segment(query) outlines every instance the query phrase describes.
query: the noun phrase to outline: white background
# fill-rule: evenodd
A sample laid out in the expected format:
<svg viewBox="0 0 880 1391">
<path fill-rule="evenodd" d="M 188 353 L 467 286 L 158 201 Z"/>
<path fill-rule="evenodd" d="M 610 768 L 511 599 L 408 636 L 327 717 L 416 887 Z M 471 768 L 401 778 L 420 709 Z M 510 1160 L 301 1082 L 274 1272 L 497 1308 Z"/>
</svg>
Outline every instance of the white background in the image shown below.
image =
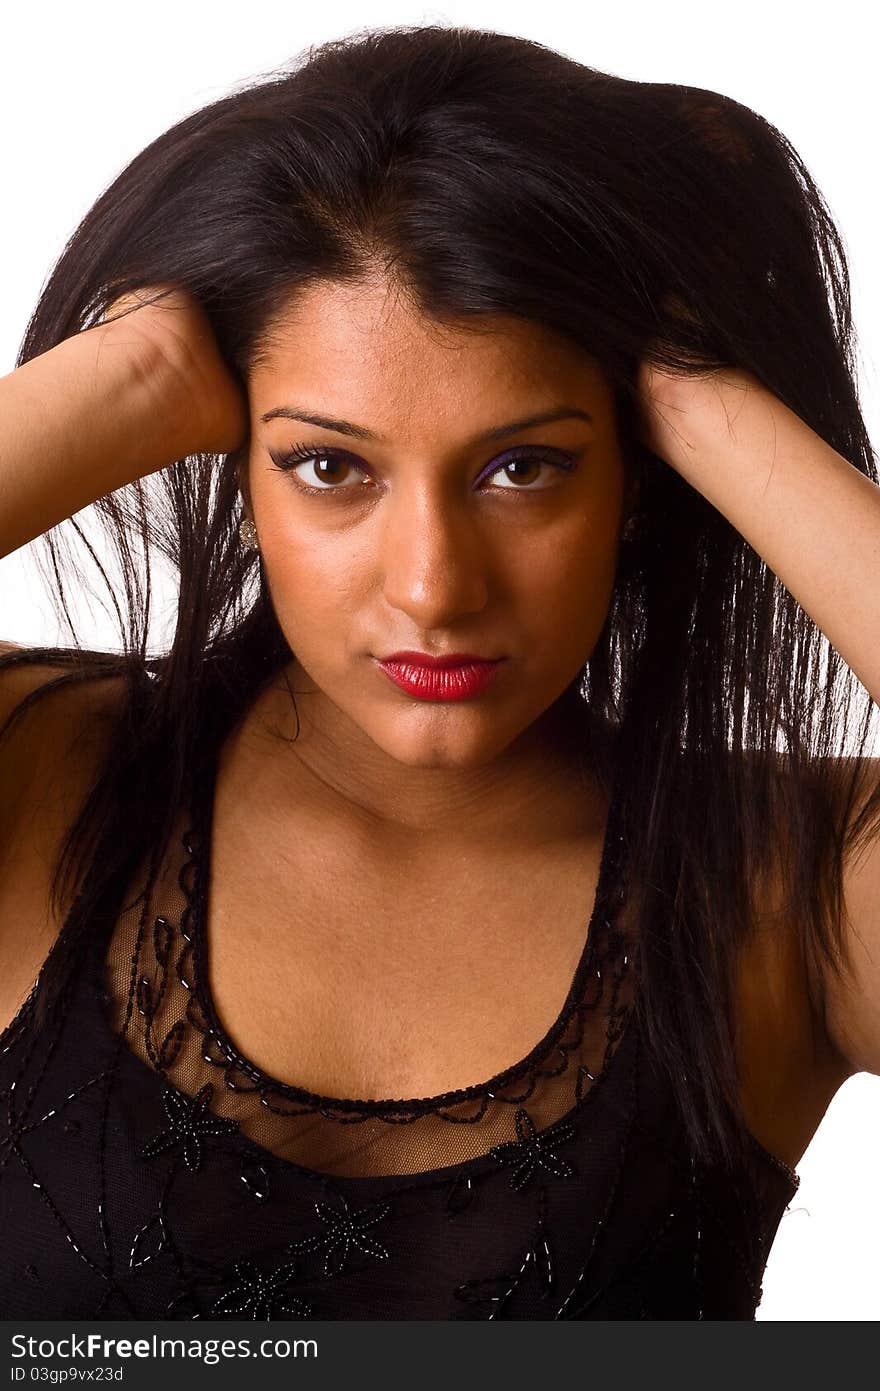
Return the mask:
<svg viewBox="0 0 880 1391">
<path fill-rule="evenodd" d="M 534 38 L 589 65 L 627 78 L 690 84 L 725 93 L 761 112 L 790 138 L 818 183 L 843 234 L 851 271 L 863 409 L 875 448 L 880 440 L 877 361 L 880 344 L 880 222 L 876 189 L 877 79 L 872 6 L 847 0 L 833 4 L 776 4 L 739 0 L 733 8 L 681 2 L 613 4 L 546 0 L 540 5 L 485 0 L 428 9 L 414 4 L 323 2 L 317 21 L 281 0 L 123 5 L 79 2 L 6 7 L 0 49 L 0 121 L 3 174 L 0 232 L 0 375 L 12 370 L 24 329 L 51 266 L 77 223 L 125 163 L 177 119 L 223 94 L 228 87 L 288 62 L 303 46 L 361 28 L 424 22 L 480 27 Z M 800 1164 L 801 1189 L 783 1218 L 766 1272 L 759 1320 L 877 1319 L 880 1315 L 877 1253 L 880 1241 L 880 1078 L 861 1073 L 842 1086 Z M 48 602 L 36 589 L 30 546 L 0 561 L 0 637 L 32 645 L 62 641 Z M 99 615 L 93 625 L 84 620 L 82 634 L 87 645 L 113 647 L 116 641 Z"/>
</svg>

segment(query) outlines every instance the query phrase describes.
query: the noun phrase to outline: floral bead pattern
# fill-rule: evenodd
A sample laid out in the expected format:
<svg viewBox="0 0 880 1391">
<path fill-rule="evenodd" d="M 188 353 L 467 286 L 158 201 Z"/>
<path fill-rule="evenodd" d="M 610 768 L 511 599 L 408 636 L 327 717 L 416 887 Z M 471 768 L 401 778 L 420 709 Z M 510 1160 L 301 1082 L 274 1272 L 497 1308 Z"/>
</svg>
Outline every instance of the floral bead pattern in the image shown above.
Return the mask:
<svg viewBox="0 0 880 1391">
<path fill-rule="evenodd" d="M 773 1233 L 798 1184 L 798 1176 L 755 1144 L 754 1165 L 735 1177 L 696 1169 L 691 1160 L 660 1069 L 644 1047 L 637 1010 L 638 951 L 617 926 L 624 893 L 623 850 L 611 813 L 595 902 L 571 991 L 553 1028 L 529 1055 L 486 1083 L 431 1098 L 367 1102 L 317 1096 L 267 1076 L 225 1035 L 210 997 L 203 916 L 211 783 L 154 882 L 129 893 L 83 947 L 68 988 L 40 1028 L 34 1011 L 40 982 L 0 1039 L 0 1306 L 5 1318 L 332 1319 L 462 1319 L 753 1318 Z"/>
<path fill-rule="evenodd" d="M 233 1133 L 238 1130 L 237 1122 L 212 1115 L 207 1109 L 214 1090 L 211 1083 L 205 1083 L 194 1097 L 188 1097 L 168 1085 L 163 1089 L 162 1098 L 169 1122 L 169 1127 L 140 1150 L 142 1158 L 149 1158 L 179 1147 L 188 1168 L 196 1172 L 201 1166 L 204 1141 L 206 1137 Z"/>
<path fill-rule="evenodd" d="M 557 1177 L 568 1177 L 575 1172 L 574 1167 L 556 1153 L 558 1147 L 575 1136 L 575 1126 L 570 1123 L 556 1126 L 550 1131 L 538 1132 L 532 1119 L 524 1108 L 518 1108 L 515 1119 L 518 1140 L 494 1148 L 489 1152 L 502 1163 L 514 1165 L 510 1180 L 513 1187 L 517 1189 L 524 1187 L 536 1171 L 542 1169 L 548 1171 Z"/>
</svg>

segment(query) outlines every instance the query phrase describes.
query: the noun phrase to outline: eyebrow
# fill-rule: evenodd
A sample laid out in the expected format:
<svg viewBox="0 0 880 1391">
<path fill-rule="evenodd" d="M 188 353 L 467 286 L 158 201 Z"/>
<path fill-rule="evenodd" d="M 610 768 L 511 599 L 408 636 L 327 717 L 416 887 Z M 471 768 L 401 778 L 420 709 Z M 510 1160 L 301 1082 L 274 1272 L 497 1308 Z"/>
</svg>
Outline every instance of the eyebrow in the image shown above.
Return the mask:
<svg viewBox="0 0 880 1391">
<path fill-rule="evenodd" d="M 306 411 L 296 406 L 282 406 L 267 412 L 260 417 L 262 424 L 277 418 L 291 419 L 356 438 L 375 443 L 388 443 L 381 436 L 365 427 L 343 420 Z M 580 418 L 592 424 L 593 416 L 581 409 L 567 404 L 494 427 L 473 437 L 472 444 L 499 440 L 533 427 L 565 419 Z"/>
</svg>

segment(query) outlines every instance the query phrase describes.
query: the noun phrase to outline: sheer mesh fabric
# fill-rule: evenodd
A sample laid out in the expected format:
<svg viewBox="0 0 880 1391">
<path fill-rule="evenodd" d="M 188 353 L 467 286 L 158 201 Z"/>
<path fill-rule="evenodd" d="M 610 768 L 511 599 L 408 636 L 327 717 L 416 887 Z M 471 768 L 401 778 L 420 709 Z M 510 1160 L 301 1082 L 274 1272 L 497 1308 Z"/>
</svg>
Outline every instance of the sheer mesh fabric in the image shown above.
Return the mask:
<svg viewBox="0 0 880 1391">
<path fill-rule="evenodd" d="M 265 1075 L 226 1038 L 209 994 L 204 899 L 211 788 L 181 815 L 179 832 L 152 890 L 144 889 L 145 864 L 90 940 L 67 990 L 42 1031 L 32 1026 L 35 992 L 0 1039 L 0 1217 L 6 1237 L 0 1260 L 0 1312 L 4 1317 L 428 1319 L 753 1318 L 770 1243 L 799 1177 L 755 1142 L 753 1161 L 741 1174 L 720 1173 L 693 1163 L 661 1069 L 645 1048 L 634 1007 L 639 952 L 624 925 L 625 873 L 612 799 L 595 900 L 586 910 L 583 953 L 557 1021 L 527 1057 L 481 1085 L 431 1098 L 368 1102 L 318 1096 Z"/>
<path fill-rule="evenodd" d="M 615 895 L 606 893 L 614 846 L 606 835 L 605 856 L 592 912 L 585 910 L 584 947 L 568 996 L 554 1025 L 528 1056 L 482 1084 L 428 1098 L 363 1101 L 322 1096 L 272 1078 L 243 1056 L 225 1033 L 210 995 L 205 905 L 208 868 L 206 847 L 206 812 L 197 825 L 183 829 L 180 855 L 172 856 L 148 903 L 138 903 L 119 917 L 108 955 L 114 1028 L 124 1035 L 127 1046 L 179 1091 L 192 1096 L 210 1085 L 212 1113 L 233 1120 L 244 1135 L 286 1160 L 330 1174 L 351 1176 L 408 1175 L 484 1158 L 491 1149 L 518 1140 L 523 1128 L 541 1133 L 581 1103 L 606 1072 L 623 1029 L 631 997 L 630 953 L 623 933 L 614 925 Z"/>
</svg>

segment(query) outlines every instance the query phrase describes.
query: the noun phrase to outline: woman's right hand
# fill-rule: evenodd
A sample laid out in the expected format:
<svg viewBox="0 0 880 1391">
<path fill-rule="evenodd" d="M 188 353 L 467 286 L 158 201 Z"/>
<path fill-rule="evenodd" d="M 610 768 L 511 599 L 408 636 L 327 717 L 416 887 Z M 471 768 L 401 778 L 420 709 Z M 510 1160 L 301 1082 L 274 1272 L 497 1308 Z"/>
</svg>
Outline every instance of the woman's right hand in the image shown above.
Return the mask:
<svg viewBox="0 0 880 1391">
<path fill-rule="evenodd" d="M 183 406 L 185 441 L 184 454 L 207 453 L 227 454 L 237 449 L 245 442 L 249 428 L 249 416 L 247 400 L 222 357 L 207 315 L 199 302 L 187 291 L 175 285 L 154 285 L 118 297 L 108 306 L 100 325 L 117 334 L 140 334 L 153 348 L 158 347 L 164 359 L 176 367 L 185 395 Z"/>
</svg>

